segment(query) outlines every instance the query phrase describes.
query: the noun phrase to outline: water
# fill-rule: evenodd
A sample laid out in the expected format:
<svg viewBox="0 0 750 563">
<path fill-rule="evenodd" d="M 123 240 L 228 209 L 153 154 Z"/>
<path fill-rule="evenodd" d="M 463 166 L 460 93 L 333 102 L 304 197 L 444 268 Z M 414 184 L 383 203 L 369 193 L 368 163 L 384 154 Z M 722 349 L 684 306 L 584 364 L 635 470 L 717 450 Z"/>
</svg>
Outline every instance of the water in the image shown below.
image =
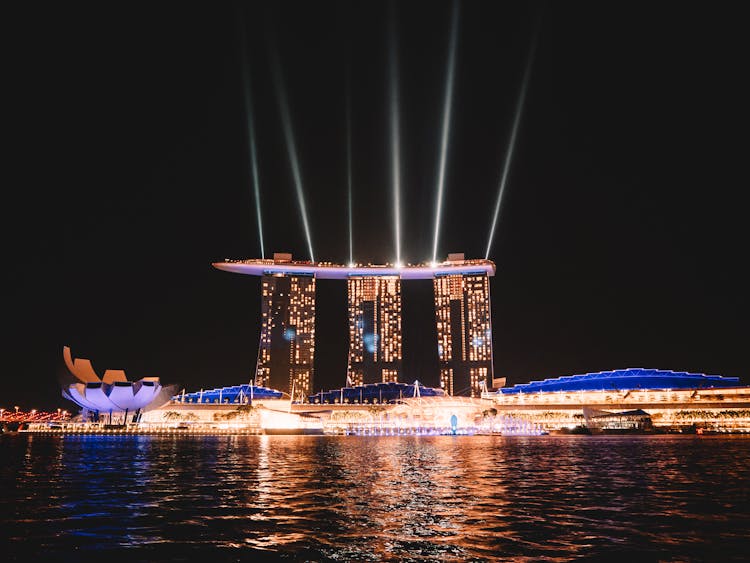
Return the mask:
<svg viewBox="0 0 750 563">
<path fill-rule="evenodd" d="M 123 558 L 134 561 L 210 559 L 211 563 L 226 560 L 388 561 L 591 560 L 742 560 L 750 547 L 750 439 L 676 436 L 638 437 L 545 436 L 541 437 L 453 436 L 416 437 L 283 436 L 160 437 L 156 436 L 52 436 L 0 435 L 0 524 L 3 560 Z"/>
</svg>

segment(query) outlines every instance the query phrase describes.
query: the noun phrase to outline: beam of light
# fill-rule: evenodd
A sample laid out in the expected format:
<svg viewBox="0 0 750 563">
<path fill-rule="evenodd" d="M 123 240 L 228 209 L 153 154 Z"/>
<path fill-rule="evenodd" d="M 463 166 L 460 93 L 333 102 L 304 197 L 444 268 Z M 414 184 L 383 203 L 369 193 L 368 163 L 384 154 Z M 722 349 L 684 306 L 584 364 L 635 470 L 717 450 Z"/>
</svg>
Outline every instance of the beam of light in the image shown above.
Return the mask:
<svg viewBox="0 0 750 563">
<path fill-rule="evenodd" d="M 391 149 L 392 171 L 392 185 L 394 233 L 396 256 L 395 263 L 401 263 L 401 244 L 400 221 L 401 210 L 400 206 L 401 178 L 399 116 L 398 81 L 397 38 L 396 34 L 395 7 L 391 3 L 390 18 L 389 65 L 390 109 Z"/>
<path fill-rule="evenodd" d="M 436 210 L 434 230 L 434 237 L 432 261 L 436 262 L 439 238 L 446 166 L 448 143 L 450 128 L 455 66 L 455 58 L 457 45 L 459 7 L 458 0 L 454 0 L 453 5 L 451 31 L 449 45 L 443 119 L 441 138 L 436 204 Z"/>
<path fill-rule="evenodd" d="M 280 63 L 277 52 L 272 48 L 272 71 L 282 123 L 282 127 L 285 139 L 287 151 L 290 162 L 299 208 L 307 243 L 310 260 L 315 263 L 310 229 L 298 157 L 287 98 Z"/>
<path fill-rule="evenodd" d="M 243 19 L 240 14 L 240 27 L 241 40 L 240 44 L 241 56 L 243 89 L 246 114 L 252 179 L 259 239 L 261 258 L 265 259 L 263 228 L 261 212 L 260 188 L 257 159 L 257 154 L 254 123 L 254 112 L 253 114 L 250 74 L 247 53 L 246 33 Z"/>
<path fill-rule="evenodd" d="M 488 259 L 495 234 L 503 197 L 506 187 L 516 142 L 518 130 L 523 110 L 535 52 L 537 44 L 538 29 L 534 35 L 529 53 L 517 104 L 508 147 L 506 153 L 499 186 L 498 196 L 495 207 L 486 252 L 485 259 Z"/>
<path fill-rule="evenodd" d="M 348 231 L 349 241 L 349 264 L 353 264 L 353 206 L 352 183 L 352 151 L 351 96 L 349 77 L 347 77 L 346 104 L 346 142 L 347 174 Z"/>
</svg>

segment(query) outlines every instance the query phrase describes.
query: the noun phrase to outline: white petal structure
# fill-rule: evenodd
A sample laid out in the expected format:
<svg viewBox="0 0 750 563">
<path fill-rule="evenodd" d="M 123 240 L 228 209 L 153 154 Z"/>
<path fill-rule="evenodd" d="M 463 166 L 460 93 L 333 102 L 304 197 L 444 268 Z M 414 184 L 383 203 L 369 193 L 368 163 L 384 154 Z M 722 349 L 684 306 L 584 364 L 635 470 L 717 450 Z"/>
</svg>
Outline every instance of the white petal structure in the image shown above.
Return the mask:
<svg viewBox="0 0 750 563">
<path fill-rule="evenodd" d="M 153 401 L 161 390 L 161 384 L 152 380 L 142 380 L 134 382 L 117 382 L 113 384 L 100 383 L 76 384 L 71 384 L 68 388 L 63 390 L 63 396 L 84 408 L 101 413 L 114 412 L 134 411 L 145 408 Z"/>
<path fill-rule="evenodd" d="M 162 390 L 162 386 L 158 377 L 146 377 L 134 382 L 128 381 L 123 370 L 106 370 L 103 378 L 98 377 L 89 360 L 81 359 L 73 359 L 69 347 L 64 347 L 63 354 L 66 365 L 71 373 L 78 381 L 67 386 L 62 389 L 62 396 L 88 410 L 101 413 L 133 411 L 143 409 L 152 403 L 159 395 Z"/>
<path fill-rule="evenodd" d="M 63 396 L 84 408 L 94 411 L 98 410 L 96 405 L 87 399 L 85 391 L 86 389 L 86 384 L 82 383 L 75 384 L 71 384 L 67 389 L 63 389 Z"/>
</svg>

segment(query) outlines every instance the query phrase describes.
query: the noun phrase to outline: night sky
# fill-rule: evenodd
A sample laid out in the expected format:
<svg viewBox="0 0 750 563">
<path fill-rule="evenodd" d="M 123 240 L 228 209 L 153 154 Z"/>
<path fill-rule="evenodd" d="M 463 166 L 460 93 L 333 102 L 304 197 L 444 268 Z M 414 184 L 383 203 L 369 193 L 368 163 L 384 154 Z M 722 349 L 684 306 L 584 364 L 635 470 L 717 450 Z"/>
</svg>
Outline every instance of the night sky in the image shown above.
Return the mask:
<svg viewBox="0 0 750 563">
<path fill-rule="evenodd" d="M 388 108 L 388 3 L 374 2 L 299 2 L 173 4 L 128 2 L 27 7 L 7 16 L 5 136 L 9 144 L 4 191 L 6 339 L 1 407 L 72 407 L 58 396 L 63 344 L 99 369 L 124 368 L 132 379 L 151 375 L 193 390 L 249 381 L 256 361 L 260 316 L 260 279 L 213 270 L 211 261 L 260 256 L 251 181 L 241 59 L 243 21 L 256 124 L 266 252 L 283 251 L 308 259 L 271 71 L 271 61 L 278 56 L 287 89 L 317 260 L 348 261 L 346 174 L 346 92 L 351 91 L 355 259 L 368 263 L 394 260 Z M 496 375 L 512 382 L 625 367 L 649 367 L 738 376 L 748 384 L 747 169 L 748 38 L 742 18 L 729 7 L 675 3 L 507 3 L 461 2 L 452 124 L 439 255 L 462 251 L 469 257 L 483 258 L 520 85 L 535 29 L 538 43 L 509 182 L 490 259 L 498 265 L 492 291 Z M 403 256 L 411 263 L 430 259 L 451 8 L 448 2 L 400 2 L 392 12 L 397 27 L 403 177 Z M 347 341 L 345 283 L 319 280 L 315 390 L 340 386 L 345 377 Z M 405 380 L 437 384 L 431 282 L 404 283 Z"/>
</svg>

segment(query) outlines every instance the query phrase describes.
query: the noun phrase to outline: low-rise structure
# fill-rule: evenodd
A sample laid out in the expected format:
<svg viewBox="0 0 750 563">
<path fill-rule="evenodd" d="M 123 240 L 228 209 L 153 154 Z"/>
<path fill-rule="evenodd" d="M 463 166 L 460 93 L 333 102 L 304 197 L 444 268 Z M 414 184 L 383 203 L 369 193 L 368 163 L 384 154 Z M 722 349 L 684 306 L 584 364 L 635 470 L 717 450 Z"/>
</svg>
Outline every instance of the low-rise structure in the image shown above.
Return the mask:
<svg viewBox="0 0 750 563">
<path fill-rule="evenodd" d="M 630 368 L 626 369 L 544 379 L 484 393 L 483 397 L 492 401 L 499 413 L 509 413 L 537 423 L 550 430 L 585 426 L 584 408 L 595 409 L 612 413 L 639 410 L 647 412 L 656 430 L 700 428 L 719 431 L 750 431 L 750 386 L 741 386 L 738 377 L 725 377 L 657 369 Z"/>
</svg>

